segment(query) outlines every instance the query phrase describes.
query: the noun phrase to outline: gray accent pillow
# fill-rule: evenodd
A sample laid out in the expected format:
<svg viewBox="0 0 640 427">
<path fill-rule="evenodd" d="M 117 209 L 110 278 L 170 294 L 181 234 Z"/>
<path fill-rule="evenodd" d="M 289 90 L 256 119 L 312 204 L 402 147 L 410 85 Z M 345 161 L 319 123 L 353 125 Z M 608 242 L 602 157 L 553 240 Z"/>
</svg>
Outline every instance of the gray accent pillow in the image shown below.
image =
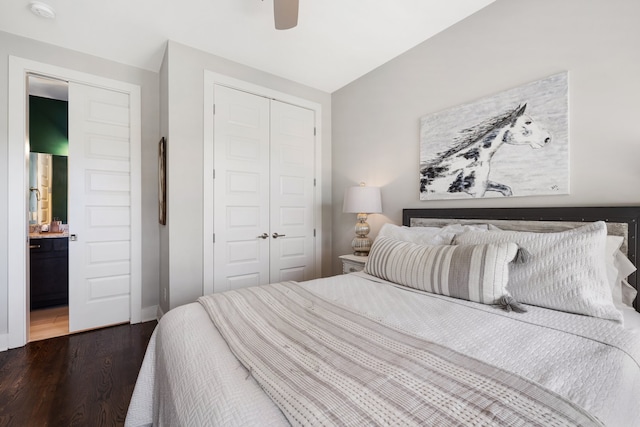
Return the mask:
<svg viewBox="0 0 640 427">
<path fill-rule="evenodd" d="M 364 272 L 395 283 L 424 291 L 487 304 L 498 304 L 503 297 L 508 296 L 506 289 L 509 276 L 508 264 L 513 260 L 518 249 L 515 243 L 506 243 L 471 245 L 420 245 L 383 236 L 377 238 L 371 248 Z"/>
</svg>

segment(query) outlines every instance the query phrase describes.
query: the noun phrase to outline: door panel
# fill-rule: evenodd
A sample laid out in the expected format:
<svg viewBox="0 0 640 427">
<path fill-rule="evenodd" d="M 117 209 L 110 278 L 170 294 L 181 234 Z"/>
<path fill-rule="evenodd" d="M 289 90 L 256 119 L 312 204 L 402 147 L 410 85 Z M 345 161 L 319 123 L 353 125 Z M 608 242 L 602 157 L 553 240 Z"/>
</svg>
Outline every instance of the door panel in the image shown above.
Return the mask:
<svg viewBox="0 0 640 427">
<path fill-rule="evenodd" d="M 271 239 L 270 262 L 270 282 L 277 282 L 288 280 L 308 280 L 315 277 L 314 236 L 314 162 L 315 145 L 314 126 L 315 120 L 313 111 L 278 101 L 271 101 L 271 196 L 270 200 L 271 232 L 285 236 Z"/>
<path fill-rule="evenodd" d="M 267 283 L 269 279 L 269 239 L 258 238 L 269 231 L 269 100 L 243 92 L 215 85 L 214 146 L 214 201 L 215 240 L 214 249 L 214 292 Z"/>
<path fill-rule="evenodd" d="M 77 235 L 77 241 L 69 241 L 69 328 L 71 332 L 126 322 L 130 320 L 131 256 L 131 224 L 130 106 L 128 94 L 78 84 L 69 83 L 69 220 L 70 234 Z"/>
</svg>

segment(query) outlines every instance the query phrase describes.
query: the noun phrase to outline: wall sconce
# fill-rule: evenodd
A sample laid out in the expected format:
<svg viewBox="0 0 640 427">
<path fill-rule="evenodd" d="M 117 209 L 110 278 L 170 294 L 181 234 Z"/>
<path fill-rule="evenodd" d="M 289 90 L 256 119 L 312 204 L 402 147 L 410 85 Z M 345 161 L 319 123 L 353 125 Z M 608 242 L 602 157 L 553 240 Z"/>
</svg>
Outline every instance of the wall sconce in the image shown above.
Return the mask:
<svg viewBox="0 0 640 427">
<path fill-rule="evenodd" d="M 377 213 L 382 213 L 381 200 L 381 195 L 379 187 L 366 187 L 364 182 L 361 182 L 359 186 L 348 187 L 344 192 L 343 213 L 356 213 L 358 221 L 355 226 L 356 237 L 352 241 L 352 247 L 356 256 L 367 256 L 372 244 L 371 239 L 367 237 L 370 230 L 368 223 L 366 222 L 368 214 Z"/>
</svg>

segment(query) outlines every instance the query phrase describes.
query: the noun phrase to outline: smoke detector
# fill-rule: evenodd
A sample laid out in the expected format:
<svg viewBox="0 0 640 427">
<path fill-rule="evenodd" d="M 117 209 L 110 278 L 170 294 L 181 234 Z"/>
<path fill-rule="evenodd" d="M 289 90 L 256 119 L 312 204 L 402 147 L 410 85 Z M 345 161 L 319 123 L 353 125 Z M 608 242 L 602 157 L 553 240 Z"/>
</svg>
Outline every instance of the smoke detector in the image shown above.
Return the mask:
<svg viewBox="0 0 640 427">
<path fill-rule="evenodd" d="M 47 4 L 38 1 L 30 2 L 30 8 L 31 12 L 37 16 L 44 18 L 50 19 L 54 19 L 56 15 L 55 11 L 52 7 Z"/>
</svg>

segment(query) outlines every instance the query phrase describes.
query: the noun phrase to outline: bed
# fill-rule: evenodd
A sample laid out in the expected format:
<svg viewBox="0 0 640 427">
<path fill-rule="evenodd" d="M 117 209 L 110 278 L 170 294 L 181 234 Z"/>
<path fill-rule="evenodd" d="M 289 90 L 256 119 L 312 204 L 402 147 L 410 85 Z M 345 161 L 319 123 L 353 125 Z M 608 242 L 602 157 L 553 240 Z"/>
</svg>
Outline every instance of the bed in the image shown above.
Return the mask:
<svg viewBox="0 0 640 427">
<path fill-rule="evenodd" d="M 200 301 L 171 310 L 160 321 L 152 337 L 135 388 L 125 425 L 227 426 L 334 425 L 586 425 L 640 426 L 640 315 L 631 304 L 638 286 L 635 271 L 640 207 L 603 208 L 469 209 L 404 209 L 402 226 L 385 225 L 376 239 L 364 272 L 295 283 L 276 284 L 202 297 Z"/>
</svg>

